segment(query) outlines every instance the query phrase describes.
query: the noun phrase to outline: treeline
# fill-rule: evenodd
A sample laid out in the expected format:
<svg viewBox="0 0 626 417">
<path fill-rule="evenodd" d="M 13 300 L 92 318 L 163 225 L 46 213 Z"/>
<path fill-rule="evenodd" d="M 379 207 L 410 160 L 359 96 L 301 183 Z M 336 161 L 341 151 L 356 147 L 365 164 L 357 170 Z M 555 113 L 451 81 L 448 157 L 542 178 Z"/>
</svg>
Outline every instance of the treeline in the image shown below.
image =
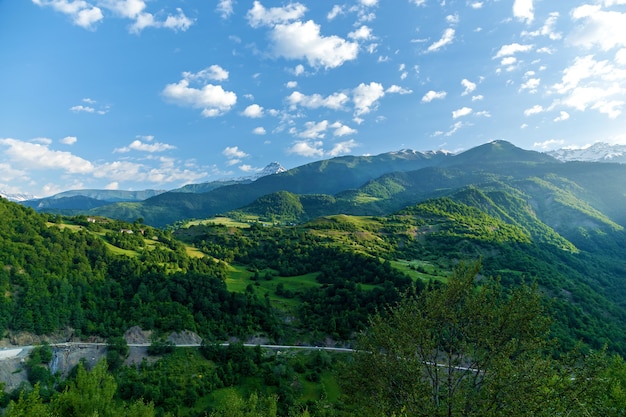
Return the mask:
<svg viewBox="0 0 626 417">
<path fill-rule="evenodd" d="M 397 302 L 401 294 L 414 285 L 419 289 L 422 284 L 413 282 L 407 275 L 391 267 L 390 262 L 373 256 L 345 249 L 325 238 L 300 228 L 275 228 L 254 224 L 248 229 L 239 229 L 222 226 L 195 226 L 193 232 L 181 231 L 180 237 L 187 239 L 208 255 L 242 264 L 255 271 L 270 269 L 283 277 L 294 277 L 312 273 L 316 273 L 316 281 L 321 285 L 294 292 L 279 285 L 276 295 L 287 298 L 296 298 L 301 301 L 296 311 L 302 329 L 313 336 L 313 340 L 323 339 L 326 334 L 341 340 L 348 340 L 367 325 L 368 316 L 387 305 Z M 266 275 L 269 280 L 272 275 Z"/>
<path fill-rule="evenodd" d="M 277 322 L 267 301 L 259 298 L 253 293 L 231 293 L 225 286 L 225 265 L 208 258 L 191 258 L 185 253 L 184 246 L 165 232 L 129 224 L 105 221 L 93 224 L 78 217 L 75 223 L 85 222 L 85 228 L 71 227 L 56 216 L 47 217 L 16 204 L 0 200 L 0 287 L 4 296 L 0 298 L 0 331 L 10 330 L 46 334 L 65 328 L 74 328 L 75 336 L 96 335 L 105 337 L 119 335 L 133 325 L 164 332 L 188 329 L 212 339 L 248 335 L 260 332 L 272 337 L 278 333 Z M 135 236 L 142 235 L 154 243 L 131 256 L 116 254 L 106 245 L 111 235 L 136 241 Z"/>
</svg>

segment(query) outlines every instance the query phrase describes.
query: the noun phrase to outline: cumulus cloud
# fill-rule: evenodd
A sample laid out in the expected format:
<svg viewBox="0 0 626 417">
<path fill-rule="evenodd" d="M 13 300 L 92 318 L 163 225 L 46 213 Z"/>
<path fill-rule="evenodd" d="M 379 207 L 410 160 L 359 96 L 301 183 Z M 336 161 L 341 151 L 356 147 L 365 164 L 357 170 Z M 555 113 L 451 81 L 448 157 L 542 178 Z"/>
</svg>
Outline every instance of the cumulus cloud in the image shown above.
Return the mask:
<svg viewBox="0 0 626 417">
<path fill-rule="evenodd" d="M 63 144 L 68 145 L 72 145 L 78 141 L 77 137 L 73 136 L 68 136 L 63 138 L 59 141 Z"/>
<path fill-rule="evenodd" d="M 207 80 L 220 81 L 226 81 L 229 77 L 229 72 L 220 66 L 218 65 L 212 65 L 196 73 L 188 72 L 183 72 L 183 78 L 189 81 L 203 82 Z"/>
<path fill-rule="evenodd" d="M 383 97 L 385 93 L 383 87 L 380 83 L 372 82 L 369 84 L 362 83 L 353 90 L 353 100 L 355 107 L 355 115 L 358 116 L 369 113 L 372 109 L 376 107 L 379 99 Z"/>
<path fill-rule="evenodd" d="M 327 18 L 328 20 L 332 20 L 336 18 L 338 16 L 344 13 L 343 7 L 339 5 L 334 5 L 330 12 L 327 14 Z"/>
<path fill-rule="evenodd" d="M 353 140 L 346 141 L 334 144 L 331 150 L 327 153 L 329 157 L 334 157 L 351 153 L 353 148 L 357 146 L 357 143 Z"/>
<path fill-rule="evenodd" d="M 552 121 L 557 122 L 559 122 L 564 121 L 569 119 L 570 117 L 569 113 L 568 113 L 564 111 L 560 111 L 560 114 Z"/>
<path fill-rule="evenodd" d="M 109 110 L 109 106 L 100 106 L 96 107 L 97 102 L 89 98 L 85 98 L 81 101 L 86 105 L 75 105 L 70 108 L 71 111 L 77 113 L 87 113 L 94 114 L 103 115 L 107 114 Z"/>
<path fill-rule="evenodd" d="M 414 91 L 401 87 L 397 85 L 393 85 L 391 86 L 385 90 L 386 93 L 395 94 L 399 94 L 403 95 L 410 94 Z"/>
<path fill-rule="evenodd" d="M 100 8 L 92 5 L 85 1 L 79 0 L 74 1 L 70 0 L 32 0 L 37 5 L 43 7 L 50 7 L 57 11 L 67 15 L 71 18 L 74 24 L 83 28 L 93 30 L 96 24 L 102 20 L 104 16 Z"/>
<path fill-rule="evenodd" d="M 43 7 L 49 7 L 70 17 L 75 25 L 91 30 L 95 29 L 96 24 L 105 18 L 103 10 L 110 12 L 113 16 L 133 21 L 128 29 L 132 33 L 138 33 L 147 27 L 186 31 L 195 21 L 186 16 L 182 9 L 176 8 L 176 14 L 167 13 L 163 10 L 158 11 L 158 16 L 165 16 L 165 18 L 157 19 L 156 15 L 147 11 L 147 3 L 142 0 L 100 0 L 97 7 L 84 0 L 32 0 L 36 4 Z"/>
<path fill-rule="evenodd" d="M 169 101 L 181 106 L 202 109 L 202 115 L 205 117 L 214 117 L 219 116 L 227 112 L 236 104 L 237 98 L 236 94 L 230 91 L 226 91 L 219 85 L 214 85 L 206 82 L 208 76 L 225 76 L 221 72 L 210 69 L 204 70 L 197 73 L 191 73 L 187 72 L 183 73 L 183 79 L 177 82 L 166 85 L 161 94 Z M 192 84 L 198 84 L 198 86 L 192 86 Z"/>
<path fill-rule="evenodd" d="M 309 157 L 324 157 L 323 142 L 321 141 L 298 141 L 291 146 L 287 151 L 290 154 L 295 154 L 300 156 Z"/>
<path fill-rule="evenodd" d="M 343 108 L 345 104 L 349 101 L 349 96 L 341 92 L 324 97 L 320 94 L 306 95 L 298 91 L 294 91 L 291 95 L 287 97 L 287 101 L 292 108 L 299 106 L 307 108 L 314 109 L 322 107 L 337 110 Z"/>
<path fill-rule="evenodd" d="M 355 40 L 369 40 L 373 39 L 372 31 L 368 26 L 364 25 L 363 24 L 360 28 L 348 34 L 348 37 Z"/>
<path fill-rule="evenodd" d="M 582 22 L 568 39 L 571 43 L 590 49 L 597 46 L 606 51 L 618 47 L 622 47 L 626 46 L 626 36 L 624 36 L 624 27 L 626 27 L 626 13 L 615 11 L 604 11 L 600 5 L 587 5 L 576 7 L 571 13 L 572 20 Z"/>
<path fill-rule="evenodd" d="M 523 31 L 522 36 L 536 37 L 539 36 L 547 36 L 552 40 L 556 40 L 561 39 L 562 35 L 554 30 L 559 16 L 559 12 L 551 12 L 541 28 L 535 31 Z"/>
<path fill-rule="evenodd" d="M 29 142 L 8 138 L 0 139 L 0 145 L 5 146 L 4 155 L 11 161 L 19 166 L 23 166 L 31 170 L 38 170 L 49 169 L 60 170 L 70 174 L 79 174 L 90 173 L 94 171 L 94 166 L 91 162 L 69 152 L 52 150 L 45 144 Z"/>
<path fill-rule="evenodd" d="M 533 45 L 526 44 L 512 43 L 514 44 L 503 45 L 498 51 L 494 57 L 494 59 L 514 55 L 519 52 L 527 52 L 532 51 Z"/>
<path fill-rule="evenodd" d="M 222 152 L 223 155 L 230 159 L 238 159 L 243 158 L 248 156 L 248 154 L 238 148 L 238 146 L 234 146 L 232 147 L 226 147 Z"/>
<path fill-rule="evenodd" d="M 474 83 L 466 79 L 462 79 L 461 83 L 464 88 L 464 92 L 460 95 L 464 96 L 467 95 L 471 93 L 475 90 L 477 86 L 476 83 Z"/>
<path fill-rule="evenodd" d="M 234 12 L 233 6 L 234 0 L 219 0 L 216 9 L 220 14 L 223 19 L 226 19 L 231 16 Z"/>
<path fill-rule="evenodd" d="M 114 149 L 114 153 L 125 153 L 129 152 L 133 150 L 152 153 L 158 152 L 162 152 L 168 150 L 177 148 L 175 146 L 164 143 L 154 142 L 156 143 L 147 143 L 137 139 L 132 142 L 128 146 Z M 152 137 L 148 137 L 148 141 L 152 141 Z"/>
<path fill-rule="evenodd" d="M 533 115 L 538 114 L 544 111 L 544 108 L 540 105 L 534 105 L 534 106 L 523 111 L 525 116 L 529 116 Z"/>
<path fill-rule="evenodd" d="M 347 41 L 337 36 L 323 36 L 320 32 L 320 26 L 311 20 L 304 22 L 299 21 L 288 24 L 281 24 L 274 26 L 270 36 L 274 44 L 273 50 L 276 55 L 289 59 L 305 59 L 312 68 L 322 67 L 326 69 L 342 66 L 344 62 L 356 59 L 358 52 L 358 43 Z"/>
<path fill-rule="evenodd" d="M 430 90 L 422 97 L 421 101 L 425 103 L 428 103 L 436 99 L 442 99 L 446 97 L 447 93 L 448 92 L 442 91 L 438 91 Z"/>
<path fill-rule="evenodd" d="M 305 130 L 296 135 L 302 138 L 311 139 L 325 138 L 325 133 L 329 126 L 329 122 L 326 120 L 318 122 L 309 122 L 311 121 L 305 123 Z"/>
<path fill-rule="evenodd" d="M 257 127 L 253 129 L 252 133 L 256 135 L 265 135 L 266 133 L 266 129 L 263 127 Z"/>
<path fill-rule="evenodd" d="M 246 107 L 246 108 L 243 113 L 244 116 L 252 118 L 258 118 L 263 116 L 263 114 L 264 108 L 257 104 L 253 104 Z"/>
<path fill-rule="evenodd" d="M 355 134 L 357 133 L 357 130 L 350 127 L 339 122 L 336 122 L 330 125 L 329 124 L 329 128 L 334 129 L 333 134 L 334 136 L 338 136 L 338 137 Z"/>
<path fill-rule="evenodd" d="M 528 80 L 523 83 L 520 87 L 520 91 L 527 90 L 531 93 L 536 93 L 541 81 L 539 78 L 529 78 Z"/>
<path fill-rule="evenodd" d="M 427 48 L 426 52 L 433 52 L 437 51 L 443 47 L 453 42 L 455 34 L 455 30 L 452 28 L 447 28 L 444 32 L 441 38 L 437 41 L 432 44 Z"/>
<path fill-rule="evenodd" d="M 573 64 L 564 70 L 561 81 L 552 87 L 553 92 L 562 96 L 558 103 L 582 111 L 589 108 L 605 114 L 612 118 L 616 118 L 621 114 L 626 94 L 626 70 L 617 67 L 607 60 L 597 61 L 592 54 L 576 58 Z"/>
<path fill-rule="evenodd" d="M 272 51 L 274 55 L 288 59 L 305 59 L 311 67 L 317 68 L 322 67 L 326 69 L 338 67 L 347 61 L 356 59 L 359 47 L 358 42 L 351 42 L 334 35 L 328 36 L 323 36 L 319 25 L 311 20 L 304 22 L 299 20 L 307 10 L 305 6 L 299 3 L 293 3 L 283 7 L 265 8 L 259 1 L 255 1 L 252 8 L 247 13 L 248 22 L 253 28 L 264 27 L 269 27 L 272 44 Z M 364 26 L 352 33 L 353 37 L 361 40 L 365 37 L 370 38 L 371 32 L 368 27 Z"/>
<path fill-rule="evenodd" d="M 305 6 L 299 3 L 293 3 L 283 7 L 275 7 L 267 9 L 258 1 L 254 1 L 253 6 L 247 13 L 247 18 L 249 23 L 254 29 L 263 26 L 272 26 L 278 24 L 286 23 L 301 18 L 307 10 Z"/>
<path fill-rule="evenodd" d="M 520 20 L 524 21 L 527 23 L 532 23 L 534 16 L 534 11 L 533 0 L 515 0 L 513 6 L 513 12 L 514 16 Z"/>
<path fill-rule="evenodd" d="M 460 117 L 466 116 L 472 113 L 473 109 L 468 107 L 463 107 L 459 109 L 453 111 L 452 114 L 453 119 L 456 119 Z"/>
</svg>

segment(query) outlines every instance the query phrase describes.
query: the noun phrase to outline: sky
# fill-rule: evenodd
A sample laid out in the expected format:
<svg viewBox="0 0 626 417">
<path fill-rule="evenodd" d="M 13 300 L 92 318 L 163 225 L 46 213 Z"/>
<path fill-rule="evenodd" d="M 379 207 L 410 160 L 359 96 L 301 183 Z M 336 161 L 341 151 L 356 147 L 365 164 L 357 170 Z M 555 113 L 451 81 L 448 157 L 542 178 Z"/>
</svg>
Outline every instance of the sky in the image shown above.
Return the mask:
<svg viewBox="0 0 626 417">
<path fill-rule="evenodd" d="M 505 140 L 525 149 L 544 151 L 565 147 L 583 147 L 598 142 L 626 144 L 626 0 L 283 0 L 0 0 L 0 190 L 6 193 L 25 193 L 41 197 L 71 189 L 170 190 L 184 185 L 252 175 L 274 160 L 288 169 L 319 160 L 346 155 L 372 155 L 404 149 L 458 152 L 495 140 Z"/>
</svg>

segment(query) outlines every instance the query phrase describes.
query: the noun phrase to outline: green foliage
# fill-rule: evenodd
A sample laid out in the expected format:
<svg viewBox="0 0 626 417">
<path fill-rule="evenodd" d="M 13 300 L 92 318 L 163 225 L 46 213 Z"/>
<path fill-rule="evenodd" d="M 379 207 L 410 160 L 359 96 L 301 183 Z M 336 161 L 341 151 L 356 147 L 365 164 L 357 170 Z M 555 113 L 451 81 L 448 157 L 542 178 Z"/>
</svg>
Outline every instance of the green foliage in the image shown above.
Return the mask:
<svg viewBox="0 0 626 417">
<path fill-rule="evenodd" d="M 618 358 L 612 366 L 603 352 L 582 356 L 576 351 L 557 360 L 546 354 L 550 349 L 548 334 L 549 323 L 536 287 L 522 286 L 507 292 L 497 280 L 483 278 L 477 286 L 475 281 L 481 264 L 460 264 L 445 286 L 424 291 L 419 295 L 406 297 L 396 306 L 373 317 L 370 329 L 361 336 L 354 362 L 344 373 L 346 397 L 357 414 L 368 416 L 391 415 L 432 416 L 487 416 L 622 415 L 625 404 L 616 407 L 615 400 L 623 395 L 621 375 L 623 364 Z M 616 375 L 613 379 L 604 376 L 606 372 Z"/>
</svg>

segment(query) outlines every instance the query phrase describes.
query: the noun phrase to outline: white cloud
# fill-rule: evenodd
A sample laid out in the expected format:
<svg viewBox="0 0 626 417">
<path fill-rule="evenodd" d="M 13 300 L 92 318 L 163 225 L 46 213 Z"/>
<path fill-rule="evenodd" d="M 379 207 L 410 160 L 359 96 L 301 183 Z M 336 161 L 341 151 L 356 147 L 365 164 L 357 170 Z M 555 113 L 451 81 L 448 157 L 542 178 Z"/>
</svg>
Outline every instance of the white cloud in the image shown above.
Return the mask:
<svg viewBox="0 0 626 417">
<path fill-rule="evenodd" d="M 77 137 L 73 136 L 68 136 L 63 138 L 59 141 L 63 144 L 70 145 L 72 145 L 77 142 Z"/>
<path fill-rule="evenodd" d="M 327 14 L 327 18 L 328 20 L 332 20 L 336 18 L 339 15 L 344 13 L 343 7 L 338 5 L 334 5 L 331 11 Z"/>
<path fill-rule="evenodd" d="M 266 129 L 263 127 L 257 127 L 253 129 L 252 133 L 256 135 L 265 135 L 266 133 Z"/>
<path fill-rule="evenodd" d="M 375 108 L 379 99 L 383 97 L 385 93 L 382 85 L 372 81 L 370 84 L 366 84 L 362 83 L 353 90 L 353 99 L 355 106 L 355 115 L 358 116 L 368 113 L 374 108 Z"/>
<path fill-rule="evenodd" d="M 352 149 L 358 144 L 353 140 L 343 141 L 345 142 L 336 143 L 328 153 L 328 156 L 332 157 L 336 157 L 336 156 L 348 154 L 352 152 Z"/>
<path fill-rule="evenodd" d="M 320 139 L 325 137 L 325 133 L 329 126 L 328 120 L 324 120 L 320 122 L 309 122 L 311 121 L 305 123 L 305 130 L 297 134 L 298 137 L 309 139 Z"/>
<path fill-rule="evenodd" d="M 533 45 L 525 45 L 517 43 L 512 43 L 514 44 L 503 45 L 499 50 L 494 57 L 495 59 L 507 56 L 513 55 L 519 52 L 527 52 L 532 51 Z"/>
<path fill-rule="evenodd" d="M 359 0 L 360 3 L 365 6 L 368 7 L 376 6 L 378 4 L 378 0 Z"/>
<path fill-rule="evenodd" d="M 74 24 L 86 29 L 94 29 L 96 23 L 102 20 L 104 16 L 101 9 L 85 1 L 79 0 L 74 1 L 70 0 L 33 0 L 33 2 L 39 6 L 43 6 L 50 7 L 57 11 L 68 15 L 72 20 Z"/>
<path fill-rule="evenodd" d="M 204 70 L 195 74 L 187 72 L 183 73 L 183 79 L 176 83 L 166 85 L 161 94 L 168 100 L 179 105 L 202 109 L 202 115 L 205 117 L 213 117 L 221 115 L 227 112 L 236 104 L 237 98 L 236 93 L 229 91 L 225 91 L 220 85 L 204 84 L 207 76 L 218 74 L 220 76 L 224 76 L 220 72 L 208 71 Z M 199 88 L 190 86 L 191 82 L 199 82 Z"/>
<path fill-rule="evenodd" d="M 229 76 L 229 72 L 218 65 L 212 65 L 196 73 L 188 72 L 183 72 L 183 78 L 189 81 L 203 82 L 207 80 L 222 81 L 227 80 Z"/>
<path fill-rule="evenodd" d="M 564 121 L 569 119 L 570 117 L 569 113 L 568 113 L 564 111 L 560 111 L 560 114 L 552 121 L 557 122 L 559 122 Z"/>
<path fill-rule="evenodd" d="M 218 11 L 223 19 L 225 19 L 229 17 L 234 13 L 233 6 L 234 0 L 219 0 L 216 10 Z"/>
<path fill-rule="evenodd" d="M 458 14 L 453 14 L 455 15 L 450 15 L 446 16 L 446 22 L 453 25 L 459 23 L 460 19 Z"/>
<path fill-rule="evenodd" d="M 574 108 L 580 111 L 584 111 L 589 108 L 606 114 L 611 118 L 616 118 L 621 114 L 626 94 L 626 69 L 618 68 L 607 60 L 596 61 L 592 55 L 577 57 L 572 65 L 564 70 L 561 82 L 554 85 L 551 89 L 556 93 L 562 95 L 559 104 Z"/>
<path fill-rule="evenodd" d="M 297 91 L 294 91 L 291 95 L 287 97 L 287 101 L 293 109 L 298 106 L 314 109 L 322 107 L 338 110 L 343 108 L 344 104 L 348 102 L 349 98 L 345 93 L 334 93 L 330 96 L 324 97 L 319 94 L 314 94 L 308 96 Z"/>
<path fill-rule="evenodd" d="M 444 32 L 441 38 L 437 41 L 432 44 L 427 48 L 427 52 L 432 52 L 437 51 L 443 47 L 453 42 L 455 34 L 455 30 L 451 28 L 447 28 Z"/>
<path fill-rule="evenodd" d="M 482 95 L 475 95 L 477 96 L 472 96 L 471 100 L 474 101 L 479 101 L 484 99 L 484 96 Z"/>
<path fill-rule="evenodd" d="M 292 89 L 297 87 L 298 83 L 297 81 L 290 81 L 286 83 L 286 87 Z"/>
<path fill-rule="evenodd" d="M 287 151 L 288 153 L 308 157 L 324 157 L 324 152 L 322 148 L 324 142 L 320 141 L 316 141 L 312 142 L 308 141 L 300 141 L 293 144 Z"/>
<path fill-rule="evenodd" d="M 271 26 L 288 22 L 301 18 L 307 10 L 305 6 L 299 3 L 292 3 L 284 7 L 275 7 L 267 9 L 258 1 L 254 1 L 253 6 L 247 13 L 247 18 L 250 25 L 255 28 L 263 26 Z"/>
<path fill-rule="evenodd" d="M 372 30 L 368 27 L 365 24 L 358 29 L 348 34 L 348 37 L 354 40 L 370 40 L 374 38 L 372 34 Z"/>
<path fill-rule="evenodd" d="M 621 48 L 623 49 L 618 50 L 615 55 L 615 61 L 618 65 L 625 66 L 626 66 L 626 48 Z"/>
<path fill-rule="evenodd" d="M 119 183 L 118 181 L 114 181 L 108 184 L 104 187 L 107 190 L 118 190 L 119 188 Z"/>
<path fill-rule="evenodd" d="M 426 2 L 426 0 L 409 0 L 409 1 L 417 6 L 421 6 L 425 4 Z"/>
<path fill-rule="evenodd" d="M 462 79 L 461 83 L 464 88 L 465 89 L 461 95 L 464 96 L 469 94 L 473 92 L 476 88 L 477 87 L 476 83 L 474 83 L 466 79 Z"/>
<path fill-rule="evenodd" d="M 534 11 L 533 0 L 515 0 L 513 6 L 513 12 L 514 16 L 520 20 L 524 21 L 527 23 L 532 23 L 534 16 Z"/>
<path fill-rule="evenodd" d="M 459 109 L 453 111 L 452 114 L 453 119 L 456 119 L 460 117 L 466 116 L 472 113 L 472 108 L 467 107 L 463 107 Z"/>
<path fill-rule="evenodd" d="M 70 174 L 85 173 L 90 173 L 94 171 L 94 165 L 89 161 L 75 155 L 69 152 L 52 150 L 45 144 L 27 142 L 10 138 L 0 138 L 0 144 L 6 147 L 4 155 L 17 165 L 36 170 L 51 169 L 60 170 Z"/>
<path fill-rule="evenodd" d="M 97 102 L 94 100 L 89 98 L 83 98 L 82 102 L 88 105 L 77 105 L 70 108 L 70 110 L 76 113 L 87 113 L 94 114 L 103 115 L 107 114 L 109 110 L 109 106 L 100 106 L 96 107 Z"/>
<path fill-rule="evenodd" d="M 535 142 L 533 145 L 534 148 L 538 148 L 544 150 L 546 150 L 558 148 L 562 147 L 566 141 L 562 140 L 551 139 L 543 142 Z"/>
<path fill-rule="evenodd" d="M 539 78 L 530 78 L 520 86 L 520 91 L 525 90 L 529 90 L 530 93 L 536 93 L 541 81 Z"/>
<path fill-rule="evenodd" d="M 582 22 L 571 35 L 569 39 L 573 44 L 582 46 L 590 49 L 598 45 L 604 51 L 618 47 L 622 47 L 626 46 L 626 35 L 625 31 L 626 23 L 626 13 L 622 13 L 617 11 L 605 11 L 598 5 L 583 5 L 572 10 L 571 15 L 573 20 Z"/>
<path fill-rule="evenodd" d="M 320 31 L 320 26 L 311 20 L 304 22 L 299 21 L 288 24 L 280 24 L 275 26 L 270 34 L 273 44 L 273 51 L 275 55 L 290 59 L 306 59 L 310 66 L 315 68 L 322 67 L 327 69 L 341 66 L 344 62 L 356 59 L 358 52 L 358 43 L 347 41 L 337 36 L 321 36 Z"/>
<path fill-rule="evenodd" d="M 544 108 L 540 105 L 534 105 L 534 106 L 530 108 L 525 110 L 524 113 L 525 116 L 529 116 L 533 115 L 538 114 L 544 111 Z"/>
<path fill-rule="evenodd" d="M 264 108 L 257 104 L 253 104 L 246 107 L 246 108 L 243 113 L 244 116 L 252 118 L 258 118 L 263 116 L 263 114 Z"/>
<path fill-rule="evenodd" d="M 385 90 L 386 93 L 395 94 L 399 94 L 403 95 L 410 94 L 414 91 L 401 87 L 397 85 L 393 85 L 391 86 Z"/>
<path fill-rule="evenodd" d="M 470 4 L 470 7 L 474 9 L 479 9 L 483 7 L 483 2 L 478 2 L 478 1 Z"/>
<path fill-rule="evenodd" d="M 422 97 L 421 101 L 425 103 L 429 103 L 435 99 L 442 99 L 446 97 L 447 93 L 448 92 L 442 91 L 436 91 L 430 90 Z"/>
<path fill-rule="evenodd" d="M 177 31 L 179 30 L 186 31 L 195 21 L 186 16 L 182 9 L 176 8 L 176 14 L 169 14 L 162 20 L 157 20 L 154 14 L 146 11 L 146 2 L 142 0 L 99 0 L 97 7 L 84 0 L 33 0 L 34 3 L 40 6 L 50 7 L 69 16 L 75 24 L 86 29 L 93 30 L 98 22 L 104 19 L 103 9 L 110 11 L 113 15 L 123 19 L 128 19 L 134 21 L 129 27 L 130 33 L 139 33 L 144 29 L 150 27 L 171 29 Z M 162 9 L 157 15 L 166 15 Z"/>
<path fill-rule="evenodd" d="M 154 143 L 146 143 L 139 140 L 134 140 L 131 144 L 126 147 L 114 149 L 114 153 L 125 153 L 133 150 L 152 153 L 157 152 L 161 152 L 172 149 L 175 149 L 175 146 L 163 143 L 156 142 Z"/>
<path fill-rule="evenodd" d="M 355 134 L 357 133 L 357 130 L 350 127 L 339 122 L 335 122 L 329 126 L 330 128 L 334 129 L 333 135 L 338 137 Z"/>
<path fill-rule="evenodd" d="M 559 16 L 559 12 L 552 12 L 546 20 L 543 26 L 538 30 L 530 32 L 524 31 L 522 32 L 522 36 L 531 36 L 529 37 L 546 36 L 552 40 L 556 40 L 561 39 L 562 35 L 554 30 L 555 26 Z"/>
<path fill-rule="evenodd" d="M 233 146 L 235 147 L 226 147 L 222 152 L 223 155 L 230 159 L 237 158 L 237 159 L 246 157 L 249 155 L 248 154 L 238 148 L 238 146 Z"/>
</svg>

